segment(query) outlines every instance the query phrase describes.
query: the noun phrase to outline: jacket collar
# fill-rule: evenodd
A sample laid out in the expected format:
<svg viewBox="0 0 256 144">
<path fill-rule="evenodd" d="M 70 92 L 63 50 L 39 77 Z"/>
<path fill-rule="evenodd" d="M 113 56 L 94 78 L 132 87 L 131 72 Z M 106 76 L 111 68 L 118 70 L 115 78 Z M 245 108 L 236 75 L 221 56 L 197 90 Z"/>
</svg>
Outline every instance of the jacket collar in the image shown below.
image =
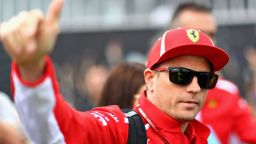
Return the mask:
<svg viewBox="0 0 256 144">
<path fill-rule="evenodd" d="M 135 105 L 135 109 L 138 113 L 138 107 L 140 107 L 144 112 L 147 116 L 161 133 L 163 133 L 167 131 L 173 133 L 178 133 L 182 134 L 181 129 L 181 127 L 182 123 L 176 120 L 167 114 L 163 112 L 160 110 L 146 98 L 146 92 L 143 92 L 139 100 L 139 103 L 136 107 Z M 188 138 L 188 139 L 192 139 L 196 136 L 198 136 L 198 135 L 204 139 L 207 139 L 209 135 L 210 131 L 207 127 L 198 121 L 197 120 L 193 120 L 191 121 L 190 121 L 186 129 L 185 133 Z"/>
</svg>

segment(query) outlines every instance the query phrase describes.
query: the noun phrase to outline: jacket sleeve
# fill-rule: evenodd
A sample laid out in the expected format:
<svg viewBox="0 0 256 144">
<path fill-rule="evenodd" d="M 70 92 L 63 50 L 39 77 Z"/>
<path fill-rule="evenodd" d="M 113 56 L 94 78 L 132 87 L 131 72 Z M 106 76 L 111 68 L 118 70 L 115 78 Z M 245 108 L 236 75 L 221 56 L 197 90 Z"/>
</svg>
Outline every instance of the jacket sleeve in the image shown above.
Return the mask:
<svg viewBox="0 0 256 144">
<path fill-rule="evenodd" d="M 75 110 L 69 105 L 66 103 L 60 93 L 57 81 L 55 75 L 54 67 L 50 58 L 46 57 L 46 65 L 44 73 L 41 78 L 34 82 L 25 81 L 21 79 L 17 64 L 13 63 L 11 75 L 12 81 L 12 90 L 18 113 L 25 128 L 34 143 L 41 144 L 62 144 L 66 143 L 70 144 L 101 143 L 126 143 L 128 131 L 128 121 L 118 107 L 98 108 L 87 112 L 79 112 Z"/>
</svg>

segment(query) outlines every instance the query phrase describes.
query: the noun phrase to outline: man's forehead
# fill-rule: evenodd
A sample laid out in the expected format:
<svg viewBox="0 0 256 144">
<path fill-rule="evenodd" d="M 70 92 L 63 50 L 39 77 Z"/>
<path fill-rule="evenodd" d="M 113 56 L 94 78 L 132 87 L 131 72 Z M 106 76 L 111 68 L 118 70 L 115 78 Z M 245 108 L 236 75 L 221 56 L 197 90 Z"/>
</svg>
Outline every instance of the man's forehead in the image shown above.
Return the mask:
<svg viewBox="0 0 256 144">
<path fill-rule="evenodd" d="M 186 67 L 186 66 L 191 64 L 196 65 L 196 64 L 200 65 L 204 65 L 207 69 L 209 68 L 210 70 L 210 65 L 209 61 L 204 58 L 200 56 L 192 55 L 183 55 L 185 56 L 180 56 L 173 58 L 167 60 L 161 63 L 159 63 L 159 66 L 170 67 L 168 66 L 173 66 Z"/>
<path fill-rule="evenodd" d="M 211 13 L 206 12 L 202 12 L 189 10 L 186 10 L 179 14 L 178 19 L 177 26 L 180 27 L 187 27 L 197 29 L 202 31 L 206 33 L 215 33 L 217 29 L 217 27 L 214 18 L 211 14 Z"/>
</svg>

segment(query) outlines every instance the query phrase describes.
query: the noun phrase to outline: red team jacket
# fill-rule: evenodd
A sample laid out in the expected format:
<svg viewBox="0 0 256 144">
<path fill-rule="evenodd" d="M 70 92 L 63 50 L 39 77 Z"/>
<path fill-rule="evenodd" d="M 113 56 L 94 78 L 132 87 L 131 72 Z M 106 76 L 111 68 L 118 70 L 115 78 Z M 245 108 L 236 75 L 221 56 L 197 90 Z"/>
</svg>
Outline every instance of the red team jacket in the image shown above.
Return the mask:
<svg viewBox="0 0 256 144">
<path fill-rule="evenodd" d="M 42 77 L 38 81 L 31 83 L 21 79 L 16 63 L 13 64 L 12 73 L 12 80 L 14 97 L 18 112 L 25 127 L 32 140 L 37 144 L 56 143 L 79 144 L 126 144 L 128 139 L 128 120 L 118 106 L 99 107 L 87 112 L 79 112 L 75 110 L 64 101 L 61 95 L 55 75 L 54 68 L 50 59 L 46 58 L 46 69 Z M 142 117 L 146 128 L 148 144 L 165 144 L 161 137 L 164 137 L 170 144 L 206 144 L 209 133 L 209 129 L 205 126 L 196 120 L 194 120 L 189 123 L 185 133 L 181 133 L 181 123 L 175 120 L 155 107 L 152 103 L 147 100 L 145 94 L 142 94 L 138 105 L 134 108 Z"/>
<path fill-rule="evenodd" d="M 256 144 L 256 122 L 251 115 L 248 104 L 243 100 L 239 94 L 238 88 L 232 83 L 226 80 L 220 79 L 217 84 L 215 89 L 209 90 L 207 99 L 205 105 L 201 111 L 201 121 L 206 124 L 211 126 L 216 134 L 221 144 L 227 144 L 242 143 L 237 141 L 238 140 L 252 144 Z"/>
</svg>

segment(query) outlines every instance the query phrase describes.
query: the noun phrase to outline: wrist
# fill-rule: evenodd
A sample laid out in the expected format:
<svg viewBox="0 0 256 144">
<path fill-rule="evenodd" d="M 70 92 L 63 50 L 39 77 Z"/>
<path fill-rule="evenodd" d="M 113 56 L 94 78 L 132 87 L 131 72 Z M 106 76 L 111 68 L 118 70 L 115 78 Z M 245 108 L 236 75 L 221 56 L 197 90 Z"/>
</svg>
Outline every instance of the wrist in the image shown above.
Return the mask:
<svg viewBox="0 0 256 144">
<path fill-rule="evenodd" d="M 37 80 L 43 75 L 45 68 L 45 58 L 40 58 L 42 59 L 32 61 L 32 62 L 24 64 L 18 64 L 18 66 L 21 78 L 22 79 L 26 81 L 28 81 L 32 82 Z"/>
</svg>

